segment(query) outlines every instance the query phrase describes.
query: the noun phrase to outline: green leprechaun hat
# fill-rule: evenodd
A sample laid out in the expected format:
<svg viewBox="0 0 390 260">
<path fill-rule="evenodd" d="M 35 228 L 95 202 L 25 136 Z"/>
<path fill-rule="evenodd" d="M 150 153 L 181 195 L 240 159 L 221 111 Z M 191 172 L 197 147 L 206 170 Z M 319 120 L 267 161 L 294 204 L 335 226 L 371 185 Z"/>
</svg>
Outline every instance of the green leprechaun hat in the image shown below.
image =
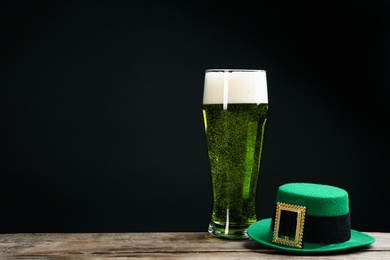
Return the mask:
<svg viewBox="0 0 390 260">
<path fill-rule="evenodd" d="M 357 231 L 351 229 L 351 223 L 348 194 L 345 190 L 335 187 L 327 185 L 304 183 L 289 183 L 279 187 L 277 195 L 275 213 L 273 218 L 263 219 L 249 226 L 247 231 L 250 238 L 266 246 L 288 251 L 303 252 L 311 253 L 316 252 L 324 252 L 341 250 L 368 245 L 375 242 L 375 238 Z"/>
</svg>

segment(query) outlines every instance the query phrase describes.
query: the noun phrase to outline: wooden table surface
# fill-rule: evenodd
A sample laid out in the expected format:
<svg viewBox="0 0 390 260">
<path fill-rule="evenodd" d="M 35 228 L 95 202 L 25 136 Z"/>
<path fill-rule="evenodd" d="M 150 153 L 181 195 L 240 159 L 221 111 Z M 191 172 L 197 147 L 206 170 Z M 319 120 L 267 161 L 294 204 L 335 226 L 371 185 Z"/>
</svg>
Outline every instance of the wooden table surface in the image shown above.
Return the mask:
<svg viewBox="0 0 390 260">
<path fill-rule="evenodd" d="M 213 238 L 203 232 L 172 232 L 168 233 L 36 233 L 14 234 L 0 234 L 0 259 L 121 259 L 129 259 L 133 258 L 152 259 L 257 259 L 288 259 L 292 258 L 305 259 L 315 258 L 320 259 L 390 259 L 390 233 L 364 232 L 376 238 L 376 242 L 369 246 L 332 253 L 314 255 L 302 254 L 294 254 L 265 247 L 251 240 L 232 241 Z"/>
</svg>

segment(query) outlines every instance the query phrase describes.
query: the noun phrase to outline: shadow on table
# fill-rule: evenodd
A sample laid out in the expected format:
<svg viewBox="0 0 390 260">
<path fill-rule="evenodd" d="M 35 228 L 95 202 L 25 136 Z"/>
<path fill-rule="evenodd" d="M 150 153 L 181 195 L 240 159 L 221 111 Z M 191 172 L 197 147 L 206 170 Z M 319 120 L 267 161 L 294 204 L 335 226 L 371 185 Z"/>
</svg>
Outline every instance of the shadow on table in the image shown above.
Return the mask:
<svg viewBox="0 0 390 260">
<path fill-rule="evenodd" d="M 303 253 L 287 251 L 280 250 L 273 248 L 267 247 L 252 240 L 248 240 L 243 245 L 246 249 L 250 249 L 254 251 L 254 252 L 258 252 L 276 255 L 280 255 L 301 256 L 329 256 L 344 255 L 355 254 L 364 252 L 369 251 L 372 246 L 373 245 L 370 245 L 359 247 L 344 250 L 328 252 L 321 252 L 315 253 L 311 252 L 309 253 L 301 252 Z"/>
</svg>

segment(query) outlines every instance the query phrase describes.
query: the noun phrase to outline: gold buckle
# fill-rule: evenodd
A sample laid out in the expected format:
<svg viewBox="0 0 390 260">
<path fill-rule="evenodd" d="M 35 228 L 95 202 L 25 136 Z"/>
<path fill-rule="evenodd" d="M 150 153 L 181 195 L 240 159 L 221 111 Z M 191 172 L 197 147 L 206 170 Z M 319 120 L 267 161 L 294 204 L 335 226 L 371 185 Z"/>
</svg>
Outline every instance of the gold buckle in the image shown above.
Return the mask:
<svg viewBox="0 0 390 260">
<path fill-rule="evenodd" d="M 273 242 L 279 244 L 286 245 L 299 248 L 302 248 L 303 231 L 306 211 L 306 207 L 302 206 L 292 205 L 278 202 L 277 205 L 275 218 L 273 238 Z M 282 215 L 282 210 L 297 213 L 297 221 L 296 226 L 295 237 L 281 236 L 280 234 L 279 236 L 280 222 Z"/>
</svg>

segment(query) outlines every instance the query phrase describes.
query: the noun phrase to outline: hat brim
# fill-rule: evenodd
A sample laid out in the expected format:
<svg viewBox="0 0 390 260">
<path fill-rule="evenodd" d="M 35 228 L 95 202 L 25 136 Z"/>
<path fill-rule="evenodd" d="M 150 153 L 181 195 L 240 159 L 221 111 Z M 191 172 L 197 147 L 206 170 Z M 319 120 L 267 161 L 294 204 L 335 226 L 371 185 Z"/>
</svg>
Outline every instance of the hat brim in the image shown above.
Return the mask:
<svg viewBox="0 0 390 260">
<path fill-rule="evenodd" d="M 345 242 L 334 244 L 321 244 L 304 242 L 302 249 L 292 247 L 274 243 L 272 242 L 273 236 L 273 232 L 270 228 L 271 218 L 267 218 L 259 221 L 253 224 L 249 227 L 247 231 L 250 238 L 257 242 L 269 247 L 276 248 L 282 250 L 296 252 L 312 253 L 321 252 L 328 252 L 335 251 L 344 250 L 357 247 L 364 246 L 371 244 L 375 242 L 375 238 L 355 230 L 351 230 L 351 239 Z"/>
</svg>

